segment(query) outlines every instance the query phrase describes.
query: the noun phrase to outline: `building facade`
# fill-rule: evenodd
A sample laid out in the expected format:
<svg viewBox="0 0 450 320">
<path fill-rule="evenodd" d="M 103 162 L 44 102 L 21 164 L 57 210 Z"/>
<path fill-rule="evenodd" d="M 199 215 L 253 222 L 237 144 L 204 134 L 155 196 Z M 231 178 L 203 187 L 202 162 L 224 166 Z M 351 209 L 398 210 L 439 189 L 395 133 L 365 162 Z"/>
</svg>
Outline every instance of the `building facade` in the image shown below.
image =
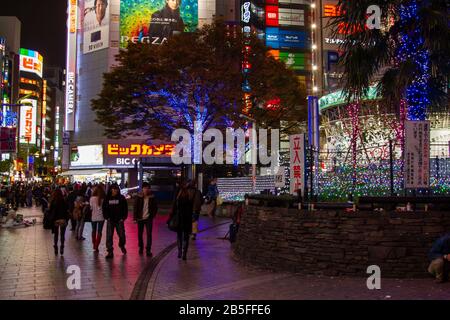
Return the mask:
<svg viewBox="0 0 450 320">
<path fill-rule="evenodd" d="M 149 24 L 151 14 L 165 6 L 165 0 L 141 0 L 137 1 L 123 0 L 68 0 L 68 28 L 66 90 L 66 108 L 64 114 L 64 124 L 62 166 L 65 175 L 75 180 L 96 179 L 113 179 L 122 183 L 129 182 L 132 186 L 137 182 L 136 171 L 138 162 L 157 169 L 151 171 L 162 178 L 178 174 L 180 168 L 171 166 L 170 151 L 171 145 L 163 141 L 147 141 L 132 139 L 121 141 L 110 141 L 104 135 L 104 129 L 96 121 L 96 114 L 91 108 L 91 100 L 97 97 L 103 87 L 103 74 L 109 72 L 116 63 L 115 57 L 121 49 L 126 47 L 128 41 L 158 44 L 167 40 L 166 35 L 152 34 Z M 238 1 L 214 0 L 187 0 L 180 3 L 180 10 L 186 31 L 192 31 L 201 26 L 212 22 L 215 17 L 226 21 L 238 21 L 239 5 Z M 124 149 L 145 146 L 147 152 L 136 154 L 115 154 L 117 144 Z M 100 1 L 104 4 L 103 8 L 95 7 Z"/>
</svg>

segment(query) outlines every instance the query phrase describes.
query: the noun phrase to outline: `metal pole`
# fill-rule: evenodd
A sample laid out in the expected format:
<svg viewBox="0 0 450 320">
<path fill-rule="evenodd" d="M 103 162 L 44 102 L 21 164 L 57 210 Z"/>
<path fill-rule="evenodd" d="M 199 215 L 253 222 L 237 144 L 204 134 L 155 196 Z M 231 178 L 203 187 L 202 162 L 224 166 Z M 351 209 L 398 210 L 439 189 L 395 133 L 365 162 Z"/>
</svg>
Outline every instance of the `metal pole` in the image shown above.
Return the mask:
<svg viewBox="0 0 450 320">
<path fill-rule="evenodd" d="M 310 202 L 313 201 L 314 193 L 314 186 L 313 188 L 314 182 L 314 176 L 313 178 L 314 172 L 314 167 L 313 169 L 314 163 L 314 154 L 313 147 L 314 146 L 310 145 L 310 194 L 309 196 Z"/>
<path fill-rule="evenodd" d="M 390 193 L 392 197 L 394 194 L 394 181 L 393 162 L 393 143 L 391 138 L 389 141 L 389 152 L 390 170 Z"/>
</svg>

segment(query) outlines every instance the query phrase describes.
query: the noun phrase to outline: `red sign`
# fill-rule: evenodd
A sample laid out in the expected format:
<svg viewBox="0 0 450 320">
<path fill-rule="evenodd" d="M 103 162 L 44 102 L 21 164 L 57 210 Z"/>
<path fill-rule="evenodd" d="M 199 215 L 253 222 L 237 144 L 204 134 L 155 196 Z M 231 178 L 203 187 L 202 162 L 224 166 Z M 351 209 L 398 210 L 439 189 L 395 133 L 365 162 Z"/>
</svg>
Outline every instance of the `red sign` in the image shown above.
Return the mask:
<svg viewBox="0 0 450 320">
<path fill-rule="evenodd" d="M 279 24 L 279 19 L 278 6 L 266 6 L 266 10 L 265 8 L 266 14 L 266 25 L 269 26 L 278 26 Z"/>
</svg>

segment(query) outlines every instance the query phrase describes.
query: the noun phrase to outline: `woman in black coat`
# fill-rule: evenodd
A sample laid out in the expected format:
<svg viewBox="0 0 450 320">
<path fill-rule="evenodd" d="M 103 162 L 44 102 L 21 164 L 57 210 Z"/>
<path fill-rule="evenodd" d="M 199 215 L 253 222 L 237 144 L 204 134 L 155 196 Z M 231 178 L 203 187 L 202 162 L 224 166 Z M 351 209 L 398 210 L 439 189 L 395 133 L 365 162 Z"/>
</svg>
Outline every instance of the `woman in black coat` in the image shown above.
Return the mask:
<svg viewBox="0 0 450 320">
<path fill-rule="evenodd" d="M 186 259 L 189 242 L 189 238 L 192 231 L 193 207 L 195 193 L 189 188 L 189 184 L 186 182 L 181 184 L 181 186 L 174 203 L 174 206 L 172 211 L 172 215 L 177 214 L 178 216 L 177 238 L 178 252 L 178 258 Z"/>
<path fill-rule="evenodd" d="M 53 228 L 52 231 L 54 234 L 54 245 L 55 255 L 58 255 L 58 239 L 60 235 L 60 254 L 63 255 L 64 253 L 64 249 L 65 233 L 69 217 L 68 206 L 66 202 L 60 189 L 56 189 L 52 194 L 52 198 L 49 209 Z"/>
</svg>

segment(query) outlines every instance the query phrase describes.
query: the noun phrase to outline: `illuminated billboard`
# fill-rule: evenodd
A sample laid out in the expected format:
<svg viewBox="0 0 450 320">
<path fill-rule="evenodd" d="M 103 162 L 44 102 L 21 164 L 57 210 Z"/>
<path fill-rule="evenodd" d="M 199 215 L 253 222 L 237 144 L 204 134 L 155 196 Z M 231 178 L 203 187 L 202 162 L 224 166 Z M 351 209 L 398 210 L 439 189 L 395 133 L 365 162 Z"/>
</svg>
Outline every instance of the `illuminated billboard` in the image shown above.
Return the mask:
<svg viewBox="0 0 450 320">
<path fill-rule="evenodd" d="M 120 6 L 120 37 L 121 35 L 120 46 L 125 49 L 129 40 L 134 43 L 142 43 L 161 44 L 165 42 L 171 35 L 182 32 L 191 32 L 195 30 L 198 24 L 198 0 L 122 0 Z"/>
<path fill-rule="evenodd" d="M 42 55 L 39 54 L 39 52 L 27 49 L 21 48 L 20 51 L 20 71 L 28 72 L 33 73 L 37 75 L 42 78 L 43 64 L 43 59 Z"/>
<path fill-rule="evenodd" d="M 20 115 L 19 138 L 19 143 L 25 143 L 36 144 L 36 132 L 37 110 L 37 100 L 31 99 L 22 99 L 22 105 L 20 109 Z"/>
<path fill-rule="evenodd" d="M 270 53 L 274 58 L 278 59 L 286 64 L 287 67 L 293 70 L 305 70 L 306 66 L 306 57 L 305 53 L 293 52 L 287 52 L 276 50 L 271 50 Z"/>
<path fill-rule="evenodd" d="M 274 49 L 292 49 L 290 48 L 298 49 L 302 49 L 307 48 L 307 32 L 303 31 L 283 30 L 278 28 L 272 27 L 268 27 L 265 34 L 266 40 L 266 45 Z"/>
<path fill-rule="evenodd" d="M 66 71 L 66 87 L 65 130 L 68 131 L 74 131 L 75 127 L 75 105 L 76 83 L 76 65 L 77 43 L 78 14 L 78 0 L 68 0 L 68 10 L 67 33 L 67 48 Z"/>
<path fill-rule="evenodd" d="M 83 146 L 79 146 L 72 148 L 71 156 L 70 161 L 71 166 L 75 167 L 86 166 L 96 166 L 103 165 L 103 149 L 102 145 L 87 145 Z"/>
<path fill-rule="evenodd" d="M 109 34 L 110 12 L 110 5 L 108 0 L 85 0 L 83 19 L 83 52 L 84 54 L 100 50 L 109 47 Z"/>
<path fill-rule="evenodd" d="M 265 7 L 266 15 L 266 26 L 305 26 L 305 15 L 304 10 L 300 9 L 282 8 L 277 7 L 279 6 L 272 6 L 268 5 Z"/>
<path fill-rule="evenodd" d="M 175 145 L 170 143 L 168 144 L 165 143 L 149 145 L 140 141 L 108 141 L 108 142 L 105 148 L 105 164 L 109 166 L 118 167 L 131 167 L 141 159 L 144 158 L 170 158 L 174 151 Z"/>
</svg>

